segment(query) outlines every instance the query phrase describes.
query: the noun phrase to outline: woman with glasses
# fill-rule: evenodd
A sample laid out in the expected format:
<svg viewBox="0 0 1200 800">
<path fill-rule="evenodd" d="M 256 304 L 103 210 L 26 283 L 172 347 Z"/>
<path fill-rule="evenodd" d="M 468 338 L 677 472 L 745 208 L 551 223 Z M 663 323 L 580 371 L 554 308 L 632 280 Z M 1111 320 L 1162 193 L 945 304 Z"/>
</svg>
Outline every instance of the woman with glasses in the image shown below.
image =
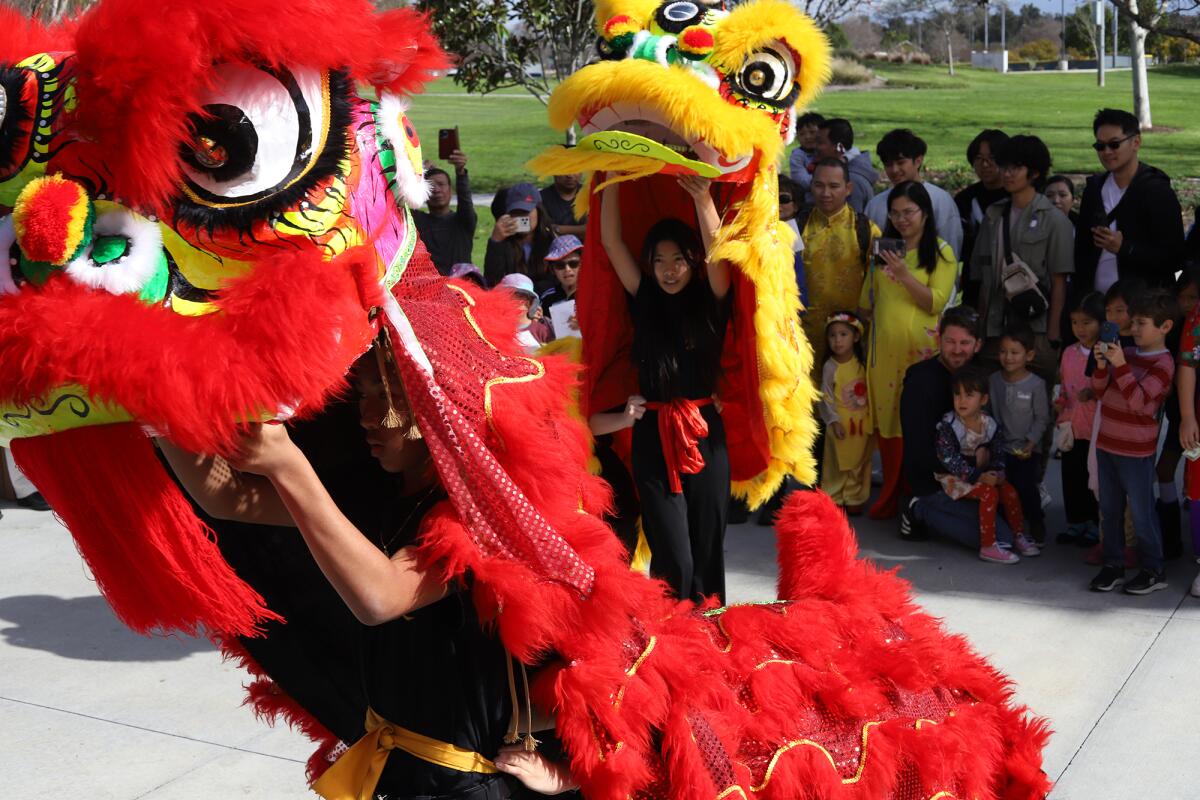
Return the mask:
<svg viewBox="0 0 1200 800">
<path fill-rule="evenodd" d="M 874 262 L 859 298 L 860 313 L 873 319 L 868 340 L 867 377 L 868 391 L 884 471 L 884 484 L 868 515 L 876 519 L 892 518 L 897 513 L 903 452 L 899 405 L 904 373 L 910 366 L 933 355 L 937 348 L 937 318 L 953 297 L 958 268 L 951 248 L 938 237 L 930 195 L 922 184 L 910 181 L 897 184 L 888 195 L 887 225 Z M 887 239 L 891 239 L 897 246 L 889 250 Z"/>
</svg>

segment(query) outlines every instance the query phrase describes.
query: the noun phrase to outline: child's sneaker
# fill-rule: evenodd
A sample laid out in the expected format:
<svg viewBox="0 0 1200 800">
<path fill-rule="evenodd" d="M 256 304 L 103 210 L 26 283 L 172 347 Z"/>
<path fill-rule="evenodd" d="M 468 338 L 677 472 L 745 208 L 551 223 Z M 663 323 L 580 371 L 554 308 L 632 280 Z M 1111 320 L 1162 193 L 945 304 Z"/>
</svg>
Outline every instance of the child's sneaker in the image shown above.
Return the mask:
<svg viewBox="0 0 1200 800">
<path fill-rule="evenodd" d="M 1020 558 L 1017 554 L 993 544 L 992 546 L 981 548 L 979 552 L 979 559 L 986 561 L 1001 564 L 1014 564 L 1019 562 Z"/>
<path fill-rule="evenodd" d="M 1145 595 L 1167 588 L 1163 575 L 1155 573 L 1149 570 L 1143 569 L 1130 581 L 1125 584 L 1123 592 L 1133 595 Z"/>
<path fill-rule="evenodd" d="M 1041 550 L 1036 544 L 1025 537 L 1023 533 L 1016 533 L 1014 539 L 1014 547 L 1021 557 L 1035 557 L 1041 555 Z"/>
<path fill-rule="evenodd" d="M 1077 543 L 1080 547 L 1090 547 L 1100 542 L 1100 536 L 1098 526 L 1095 522 L 1090 521 L 1084 524 L 1084 532 Z"/>
<path fill-rule="evenodd" d="M 1087 523 L 1069 524 L 1066 530 L 1057 534 L 1055 540 L 1057 544 L 1081 544 L 1083 539 L 1088 535 Z"/>
<path fill-rule="evenodd" d="M 1124 582 L 1124 569 L 1116 567 L 1104 566 L 1098 575 L 1091 580 L 1089 587 L 1091 591 L 1102 592 L 1107 592 L 1111 591 Z"/>
</svg>

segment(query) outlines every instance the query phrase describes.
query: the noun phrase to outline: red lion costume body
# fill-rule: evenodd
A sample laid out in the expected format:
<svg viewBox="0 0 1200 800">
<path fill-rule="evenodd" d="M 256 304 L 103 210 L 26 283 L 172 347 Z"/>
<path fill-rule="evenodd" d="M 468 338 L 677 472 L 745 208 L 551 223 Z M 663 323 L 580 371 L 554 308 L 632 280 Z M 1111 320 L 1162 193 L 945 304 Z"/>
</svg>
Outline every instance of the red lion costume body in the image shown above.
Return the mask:
<svg viewBox="0 0 1200 800">
<path fill-rule="evenodd" d="M 426 518 L 419 552 L 451 581 L 470 572 L 473 602 L 513 656 L 528 664 L 547 660 L 532 689 L 541 707 L 552 710 L 584 796 L 598 798 L 1035 798 L 1048 789 L 1039 764 L 1047 726 L 1011 705 L 1007 680 L 910 602 L 906 584 L 858 559 L 845 518 L 824 496 L 800 492 L 781 514 L 779 602 L 731 608 L 700 607 L 666 598 L 661 584 L 629 571 L 620 545 L 598 516 L 608 502 L 607 489 L 585 469 L 591 440 L 571 406 L 578 369 L 563 358 L 525 358 L 513 340 L 509 304 L 436 275 L 406 209 L 424 202 L 419 145 L 401 100 L 446 63 L 420 15 L 404 10 L 376 14 L 365 1 L 258 3 L 105 0 L 76 23 L 48 32 L 6 13 L 0 51 L 4 112 L 0 135 L 0 203 L 13 210 L 0 229 L 11 255 L 0 277 L 0 414 L 17 458 L 71 530 L 111 606 L 136 631 L 206 631 L 259 676 L 249 692 L 258 711 L 287 718 L 323 745 L 310 766 L 319 773 L 336 742 L 317 718 L 284 694 L 237 642 L 281 623 L 262 596 L 281 587 L 250 586 L 235 573 L 154 454 L 146 427 L 198 452 L 229 452 L 241 421 L 313 412 L 344 387 L 344 372 L 383 326 L 391 340 L 404 386 L 450 498 Z"/>
</svg>

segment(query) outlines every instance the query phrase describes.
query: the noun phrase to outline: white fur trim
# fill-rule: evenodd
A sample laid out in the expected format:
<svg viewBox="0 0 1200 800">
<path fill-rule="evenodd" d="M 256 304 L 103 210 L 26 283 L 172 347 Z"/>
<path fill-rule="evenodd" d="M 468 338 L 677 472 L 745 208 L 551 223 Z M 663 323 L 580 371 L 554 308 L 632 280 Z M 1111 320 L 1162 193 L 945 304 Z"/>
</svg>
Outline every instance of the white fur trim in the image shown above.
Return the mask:
<svg viewBox="0 0 1200 800">
<path fill-rule="evenodd" d="M 632 58 L 646 40 L 652 36 L 650 32 L 645 30 L 641 30 L 636 33 L 635 34 L 631 45 L 626 54 L 626 58 Z"/>
<path fill-rule="evenodd" d="M 390 92 L 385 92 L 380 96 L 378 117 L 381 135 L 391 144 L 395 158 L 396 178 L 396 188 L 406 204 L 411 208 L 418 209 L 428 201 L 430 186 L 423 176 L 416 174 L 404 148 L 407 138 L 399 122 L 401 116 L 406 112 L 409 105 L 408 100 Z"/>
<path fill-rule="evenodd" d="M 668 35 L 664 35 L 656 42 L 655 49 L 655 58 L 658 63 L 663 66 L 669 66 L 667 55 L 669 49 L 675 45 L 677 41 L 676 37 Z"/>
<path fill-rule="evenodd" d="M 121 236 L 130 240 L 126 256 L 99 266 L 91 260 L 91 248 L 66 266 L 66 274 L 77 283 L 114 294 L 133 294 L 142 290 L 158 269 L 163 255 L 163 245 L 160 228 L 157 224 L 122 209 L 99 215 L 94 226 L 94 237 Z"/>
</svg>

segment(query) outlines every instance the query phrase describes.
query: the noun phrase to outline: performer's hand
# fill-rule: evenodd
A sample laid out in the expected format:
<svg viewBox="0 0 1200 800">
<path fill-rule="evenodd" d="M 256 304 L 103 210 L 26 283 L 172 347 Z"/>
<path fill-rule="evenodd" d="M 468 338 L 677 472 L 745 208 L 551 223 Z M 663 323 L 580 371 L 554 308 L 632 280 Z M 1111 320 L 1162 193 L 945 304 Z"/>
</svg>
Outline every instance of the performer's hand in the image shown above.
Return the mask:
<svg viewBox="0 0 1200 800">
<path fill-rule="evenodd" d="M 537 752 L 527 752 L 523 744 L 503 745 L 493 762 L 497 769 L 516 778 L 527 788 L 540 794 L 554 795 L 573 790 L 578 787 L 570 773 L 567 762 L 552 763 L 543 755 Z"/>
<path fill-rule="evenodd" d="M 289 437 L 286 427 L 281 424 L 270 424 L 252 423 L 244 427 L 239 443 L 239 454 L 230 460 L 231 466 L 240 471 L 259 474 L 269 477 L 295 461 L 297 456 L 304 457 Z"/>
<path fill-rule="evenodd" d="M 677 182 L 696 202 L 708 198 L 712 198 L 709 192 L 711 184 L 711 180 L 695 175 L 685 175 L 677 178 Z"/>
<path fill-rule="evenodd" d="M 646 411 L 645 405 L 646 399 L 639 395 L 633 395 L 628 399 L 627 404 L 623 412 L 627 421 L 627 426 L 631 426 L 638 420 L 642 419 Z"/>
<path fill-rule="evenodd" d="M 836 439 L 841 440 L 846 439 L 846 432 L 845 428 L 840 421 L 832 423 L 830 427 Z"/>
</svg>

